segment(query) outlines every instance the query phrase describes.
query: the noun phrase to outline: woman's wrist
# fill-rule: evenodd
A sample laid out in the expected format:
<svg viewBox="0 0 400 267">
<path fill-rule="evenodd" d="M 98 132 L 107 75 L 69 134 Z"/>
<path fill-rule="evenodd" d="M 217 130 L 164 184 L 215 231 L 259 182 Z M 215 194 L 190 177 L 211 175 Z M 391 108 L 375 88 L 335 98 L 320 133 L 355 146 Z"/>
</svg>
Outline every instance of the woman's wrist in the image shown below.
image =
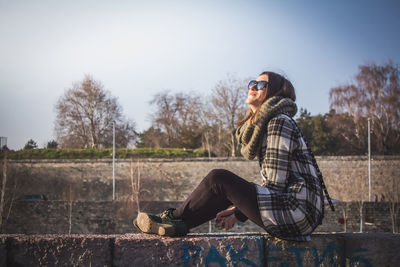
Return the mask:
<svg viewBox="0 0 400 267">
<path fill-rule="evenodd" d="M 234 211 L 234 216 L 235 214 L 236 219 L 242 222 L 245 222 L 248 218 L 236 207 Z"/>
</svg>

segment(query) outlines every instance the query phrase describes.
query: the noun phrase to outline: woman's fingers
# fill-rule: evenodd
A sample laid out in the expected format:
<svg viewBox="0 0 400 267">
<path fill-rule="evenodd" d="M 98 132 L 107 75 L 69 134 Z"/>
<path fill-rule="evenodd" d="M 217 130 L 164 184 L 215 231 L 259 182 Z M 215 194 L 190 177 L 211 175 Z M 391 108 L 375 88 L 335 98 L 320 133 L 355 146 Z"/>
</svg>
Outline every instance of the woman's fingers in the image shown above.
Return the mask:
<svg viewBox="0 0 400 267">
<path fill-rule="evenodd" d="M 219 229 L 223 229 L 225 228 L 226 220 L 225 222 L 226 217 L 221 217 L 219 220 L 217 217 L 216 221 L 216 225 Z"/>
<path fill-rule="evenodd" d="M 234 214 L 232 213 L 231 215 L 227 216 L 221 217 L 221 219 L 216 221 L 216 226 L 220 229 L 228 230 L 232 228 L 233 228 L 237 221 L 237 220 Z"/>
<path fill-rule="evenodd" d="M 222 219 L 222 218 L 226 216 L 225 213 L 225 211 L 223 211 L 219 212 L 216 216 L 216 219 L 217 221 Z"/>
<path fill-rule="evenodd" d="M 216 225 L 219 229 L 223 229 L 228 230 L 232 228 L 235 224 L 237 221 L 236 217 L 234 214 L 235 207 L 231 207 L 227 209 L 219 212 L 216 216 Z"/>
<path fill-rule="evenodd" d="M 222 219 L 222 218 L 227 216 L 228 215 L 226 210 L 224 210 L 222 211 L 218 213 L 217 212 L 216 219 L 217 221 Z"/>
<path fill-rule="evenodd" d="M 218 229 L 224 229 L 225 227 L 225 220 L 223 219 L 219 221 L 216 223 L 216 225 Z"/>
<path fill-rule="evenodd" d="M 231 229 L 234 225 L 234 223 L 232 219 L 232 215 L 228 217 L 226 217 L 225 222 L 225 230 L 227 230 Z"/>
<path fill-rule="evenodd" d="M 216 219 L 218 220 L 222 218 L 223 217 L 225 217 L 230 215 L 234 213 L 235 207 L 230 207 L 232 208 L 229 208 L 219 212 L 218 214 L 217 212 Z"/>
</svg>

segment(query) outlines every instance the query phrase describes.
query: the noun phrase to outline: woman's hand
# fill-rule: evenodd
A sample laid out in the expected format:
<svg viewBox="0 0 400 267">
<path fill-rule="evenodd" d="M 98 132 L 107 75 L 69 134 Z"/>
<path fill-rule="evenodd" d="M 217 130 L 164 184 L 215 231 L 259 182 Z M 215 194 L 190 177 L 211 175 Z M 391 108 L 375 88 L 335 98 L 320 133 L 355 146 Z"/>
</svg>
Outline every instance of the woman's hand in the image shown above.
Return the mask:
<svg viewBox="0 0 400 267">
<path fill-rule="evenodd" d="M 231 229 L 235 225 L 238 220 L 235 215 L 234 213 L 235 207 L 231 207 L 227 209 L 220 212 L 216 215 L 216 225 L 219 229 L 223 229 L 227 230 Z"/>
</svg>

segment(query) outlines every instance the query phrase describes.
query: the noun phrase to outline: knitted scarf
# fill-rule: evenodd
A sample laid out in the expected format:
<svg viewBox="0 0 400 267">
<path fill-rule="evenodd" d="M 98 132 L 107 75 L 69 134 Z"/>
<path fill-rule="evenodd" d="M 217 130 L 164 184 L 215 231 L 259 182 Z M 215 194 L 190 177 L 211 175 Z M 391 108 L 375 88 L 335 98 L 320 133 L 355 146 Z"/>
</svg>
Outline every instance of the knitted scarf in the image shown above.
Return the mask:
<svg viewBox="0 0 400 267">
<path fill-rule="evenodd" d="M 258 152 L 262 144 L 261 140 L 267 131 L 268 122 L 273 118 L 280 114 L 285 114 L 292 117 L 296 114 L 297 110 L 297 105 L 289 98 L 285 98 L 277 96 L 270 98 L 262 104 L 258 111 L 257 117 L 255 123 L 250 123 L 250 119 L 246 121 L 243 125 L 236 130 L 236 138 L 238 142 L 241 146 L 241 154 L 246 158 L 251 160 L 255 158 L 258 154 Z"/>
</svg>

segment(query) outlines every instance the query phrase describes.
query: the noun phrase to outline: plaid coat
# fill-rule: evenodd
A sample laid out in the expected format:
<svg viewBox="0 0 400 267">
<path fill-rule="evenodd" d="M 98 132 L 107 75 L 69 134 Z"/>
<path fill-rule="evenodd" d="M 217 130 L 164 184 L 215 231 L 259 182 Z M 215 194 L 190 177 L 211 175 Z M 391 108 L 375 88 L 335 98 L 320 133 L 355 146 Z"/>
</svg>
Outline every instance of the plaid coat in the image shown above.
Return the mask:
<svg viewBox="0 0 400 267">
<path fill-rule="evenodd" d="M 313 163 L 312 156 L 307 148 L 306 144 L 296 123 L 288 116 L 284 114 L 280 114 L 270 120 L 267 126 L 267 131 L 264 135 L 258 157 L 261 169 L 261 174 L 263 181 L 263 185 L 256 185 L 259 208 L 260 212 L 266 231 L 275 236 L 285 239 L 303 241 L 310 240 L 310 235 L 315 228 L 321 223 L 323 215 L 323 196 L 320 182 L 317 173 L 317 167 Z"/>
</svg>

